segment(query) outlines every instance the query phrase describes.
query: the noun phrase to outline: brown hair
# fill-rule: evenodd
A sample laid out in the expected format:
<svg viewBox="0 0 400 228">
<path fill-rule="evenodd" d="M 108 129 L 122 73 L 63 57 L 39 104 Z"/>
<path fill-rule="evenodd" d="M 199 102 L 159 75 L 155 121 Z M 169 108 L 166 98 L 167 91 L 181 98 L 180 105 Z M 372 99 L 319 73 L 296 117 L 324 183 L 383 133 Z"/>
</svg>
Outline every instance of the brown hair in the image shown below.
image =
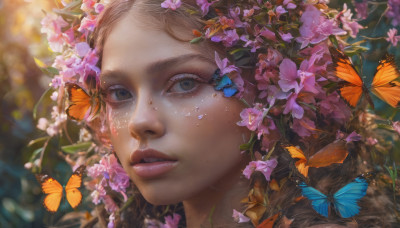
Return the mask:
<svg viewBox="0 0 400 228">
<path fill-rule="evenodd" d="M 278 156 L 278 167 L 274 170 L 272 177 L 282 184 L 280 192 L 269 190 L 270 201 L 264 218 L 268 217 L 280 211 L 286 217 L 293 220 L 291 227 L 305 227 L 317 224 L 335 224 L 348 225 L 355 220 L 336 217 L 325 218 L 317 214 L 307 199 L 296 201 L 297 197 L 301 196 L 301 192 L 294 179 L 289 178 L 297 175 L 293 172 L 294 162 L 287 152 L 277 148 L 274 154 Z M 329 193 L 333 190 L 335 191 L 347 184 L 358 175 L 371 169 L 364 164 L 359 155 L 366 154 L 366 146 L 361 143 L 354 143 L 350 149 L 348 158 L 340 165 L 333 165 L 329 167 L 309 170 L 310 184 L 315 187 L 318 182 L 318 189 L 324 193 Z M 160 8 L 161 0 L 149 0 L 145 3 L 141 2 L 137 4 L 148 15 L 154 17 L 159 24 L 153 24 L 158 28 L 163 29 L 174 38 L 183 41 L 189 41 L 176 35 L 174 28 L 183 27 L 190 29 L 200 29 L 203 25 L 199 14 L 189 14 L 194 5 L 194 1 L 184 1 L 181 8 L 174 11 Z M 359 204 L 361 208 L 360 214 L 354 218 L 361 227 L 389 227 L 394 221 L 393 206 L 388 197 L 378 190 L 375 183 L 371 183 L 366 197 L 361 200 Z M 100 53 L 100 63 L 104 44 L 113 27 L 123 16 L 127 14 L 136 3 L 136 0 L 115 0 L 107 7 L 101 15 L 92 38 L 92 43 Z M 143 220 L 146 216 L 159 217 L 163 208 L 157 207 L 147 204 L 138 191 L 138 197 L 135 206 L 125 212 L 124 221 L 131 221 L 121 226 L 142 227 Z M 301 142 L 306 147 L 314 147 L 315 151 L 335 139 L 334 133 L 328 139 L 311 141 L 307 143 Z M 203 47 L 207 47 L 206 51 L 213 54 L 213 50 L 223 51 L 222 47 L 206 40 Z M 316 124 L 323 126 L 325 120 L 316 118 Z M 293 135 L 290 139 L 292 143 L 296 141 L 300 143 L 300 139 Z M 230 1 L 221 0 L 221 5 L 228 6 Z M 183 214 L 182 206 L 178 205 L 174 208 Z M 336 132 L 339 127 L 329 130 Z M 180 225 L 184 227 L 184 218 L 182 221 Z M 263 180 L 265 186 L 269 185 Z"/>
</svg>

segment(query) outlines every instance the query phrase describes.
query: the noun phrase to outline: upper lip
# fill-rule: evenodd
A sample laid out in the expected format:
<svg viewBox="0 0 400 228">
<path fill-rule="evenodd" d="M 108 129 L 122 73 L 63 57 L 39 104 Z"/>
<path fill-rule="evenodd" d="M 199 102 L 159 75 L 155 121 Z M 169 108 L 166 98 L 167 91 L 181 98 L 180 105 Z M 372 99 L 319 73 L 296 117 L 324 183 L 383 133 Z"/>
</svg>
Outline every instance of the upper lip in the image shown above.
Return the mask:
<svg viewBox="0 0 400 228">
<path fill-rule="evenodd" d="M 177 160 L 169 156 L 168 155 L 154 149 L 148 148 L 146 149 L 139 149 L 133 152 L 130 157 L 130 161 L 131 165 L 134 165 L 140 163 L 143 159 L 148 158 L 153 158 L 167 160 L 171 161 L 175 161 Z"/>
</svg>

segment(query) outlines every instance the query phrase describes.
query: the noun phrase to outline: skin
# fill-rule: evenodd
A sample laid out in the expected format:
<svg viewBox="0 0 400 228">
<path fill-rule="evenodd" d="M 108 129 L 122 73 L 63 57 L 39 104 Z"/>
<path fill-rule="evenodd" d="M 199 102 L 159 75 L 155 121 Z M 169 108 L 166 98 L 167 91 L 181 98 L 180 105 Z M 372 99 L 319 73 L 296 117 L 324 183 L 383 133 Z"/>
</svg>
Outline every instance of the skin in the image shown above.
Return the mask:
<svg viewBox="0 0 400 228">
<path fill-rule="evenodd" d="M 248 193 L 248 181 L 240 174 L 249 160 L 239 151 L 239 146 L 249 140 L 249 132 L 246 128 L 235 125 L 240 119 L 239 114 L 245 105 L 237 99 L 224 97 L 222 93 L 217 91 L 207 82 L 217 68 L 209 53 L 203 53 L 199 46 L 176 40 L 163 31 L 150 26 L 145 26 L 143 20 L 148 25 L 152 18 L 138 17 L 141 12 L 134 7 L 115 26 L 105 42 L 103 54 L 101 84 L 102 90 L 106 92 L 107 114 L 111 135 L 111 140 L 117 155 L 123 167 L 147 201 L 156 205 L 166 205 L 183 201 L 188 227 L 210 227 L 208 217 L 213 209 L 213 227 L 228 227 L 239 226 L 232 220 L 232 209 L 241 210 L 240 201 Z M 170 171 L 157 178 L 142 178 L 135 174 L 130 161 L 131 155 L 136 149 L 155 149 L 177 160 L 176 166 Z M 182 28 L 180 32 L 190 34 L 188 30 Z"/>
</svg>

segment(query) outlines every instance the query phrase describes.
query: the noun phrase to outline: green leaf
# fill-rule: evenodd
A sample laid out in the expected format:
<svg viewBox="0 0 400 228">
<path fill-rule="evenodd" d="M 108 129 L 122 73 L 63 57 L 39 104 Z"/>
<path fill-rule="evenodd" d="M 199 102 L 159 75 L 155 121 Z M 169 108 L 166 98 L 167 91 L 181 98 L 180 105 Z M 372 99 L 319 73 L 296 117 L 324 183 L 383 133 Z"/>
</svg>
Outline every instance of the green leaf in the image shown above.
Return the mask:
<svg viewBox="0 0 400 228">
<path fill-rule="evenodd" d="M 193 39 L 189 42 L 192 44 L 195 44 L 199 42 L 204 38 L 202 37 L 197 37 Z"/>
<path fill-rule="evenodd" d="M 80 151 L 85 151 L 89 149 L 92 145 L 92 142 L 85 142 L 76 144 L 71 145 L 63 146 L 60 148 L 66 153 L 73 154 Z"/>
<path fill-rule="evenodd" d="M 30 141 L 28 145 L 28 147 L 32 146 L 36 144 L 40 144 L 38 143 L 42 144 L 43 143 L 51 137 L 49 136 L 44 136 L 46 137 L 41 137 Z"/>
<path fill-rule="evenodd" d="M 33 109 L 33 117 L 35 121 L 37 117 L 37 109 L 39 105 L 43 100 L 46 96 L 50 96 L 50 95 L 53 90 L 52 86 L 51 88 L 50 86 L 42 95 L 39 100 L 35 105 Z"/>
</svg>

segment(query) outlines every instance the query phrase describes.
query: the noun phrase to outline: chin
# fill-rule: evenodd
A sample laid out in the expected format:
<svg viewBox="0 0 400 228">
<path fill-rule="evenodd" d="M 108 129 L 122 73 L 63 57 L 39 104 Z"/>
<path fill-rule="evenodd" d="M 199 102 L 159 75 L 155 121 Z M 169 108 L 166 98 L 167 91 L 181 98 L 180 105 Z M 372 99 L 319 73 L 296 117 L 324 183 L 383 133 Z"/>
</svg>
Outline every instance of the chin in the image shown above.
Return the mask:
<svg viewBox="0 0 400 228">
<path fill-rule="evenodd" d="M 169 194 L 166 192 L 165 192 L 162 194 L 152 194 L 148 192 L 143 193 L 142 194 L 145 200 L 149 203 L 153 205 L 159 206 L 160 205 L 167 205 L 176 204 L 183 201 L 182 198 L 173 196 L 174 195 Z"/>
</svg>

